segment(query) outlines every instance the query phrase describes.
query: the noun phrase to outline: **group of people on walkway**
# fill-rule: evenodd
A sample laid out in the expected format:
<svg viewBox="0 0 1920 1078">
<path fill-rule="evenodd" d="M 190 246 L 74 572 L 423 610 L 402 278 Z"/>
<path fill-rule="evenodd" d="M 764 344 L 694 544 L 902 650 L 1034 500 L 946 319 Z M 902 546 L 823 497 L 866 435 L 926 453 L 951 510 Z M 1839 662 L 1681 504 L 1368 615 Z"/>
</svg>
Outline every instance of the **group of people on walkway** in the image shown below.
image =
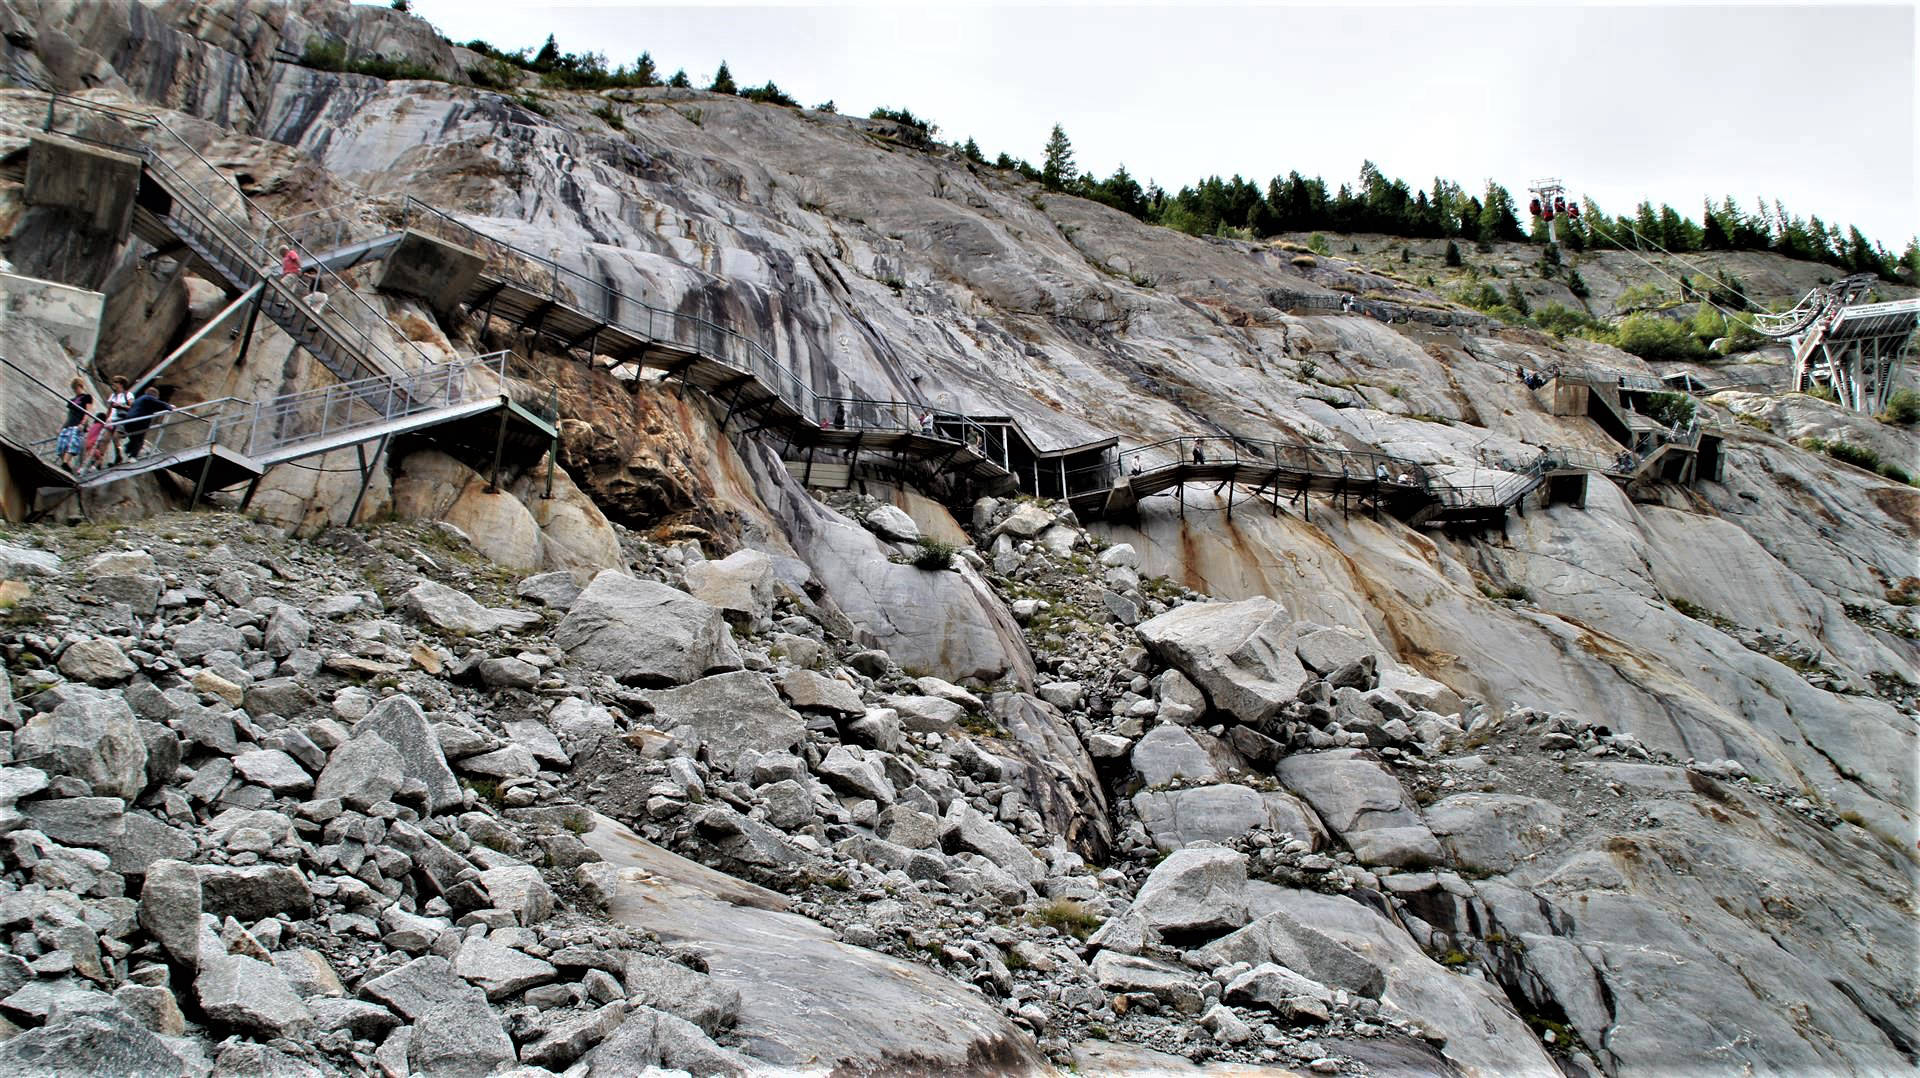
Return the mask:
<svg viewBox="0 0 1920 1078">
<path fill-rule="evenodd" d="M 60 466 L 77 475 L 118 465 L 138 458 L 146 450 L 146 440 L 155 416 L 172 408 L 152 384 L 136 395 L 125 377 L 114 377 L 104 407 L 96 411 L 94 397 L 86 380 L 77 376 L 70 383 L 71 396 L 66 400 L 66 414 L 56 439 L 56 456 Z"/>
</svg>

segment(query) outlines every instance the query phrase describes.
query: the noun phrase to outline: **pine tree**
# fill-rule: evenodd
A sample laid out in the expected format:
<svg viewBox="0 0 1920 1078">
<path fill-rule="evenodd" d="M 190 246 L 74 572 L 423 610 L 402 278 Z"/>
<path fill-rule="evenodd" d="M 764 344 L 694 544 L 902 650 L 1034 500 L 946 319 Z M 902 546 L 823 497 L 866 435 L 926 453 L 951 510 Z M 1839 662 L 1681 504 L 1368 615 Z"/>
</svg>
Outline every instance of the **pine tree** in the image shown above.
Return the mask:
<svg viewBox="0 0 1920 1078">
<path fill-rule="evenodd" d="M 679 69 L 675 73 L 667 82 L 668 87 L 684 89 L 691 88 L 691 81 L 684 69 Z"/>
<path fill-rule="evenodd" d="M 1449 267 L 1460 267 L 1463 263 L 1461 253 L 1455 241 L 1449 240 L 1444 254 L 1444 264 Z"/>
<path fill-rule="evenodd" d="M 970 161 L 982 164 L 986 163 L 983 154 L 974 138 L 969 137 L 960 149 L 962 154 Z"/>
<path fill-rule="evenodd" d="M 531 69 L 537 72 L 546 72 L 552 70 L 559 59 L 560 55 L 554 35 L 550 34 L 543 45 L 529 65 Z"/>
<path fill-rule="evenodd" d="M 727 64 L 723 59 L 716 72 L 712 83 L 708 88 L 711 92 L 730 95 L 738 95 L 738 90 Z"/>
<path fill-rule="evenodd" d="M 831 114 L 837 114 L 837 107 L 834 100 L 830 99 L 815 106 L 814 111 Z"/>
<path fill-rule="evenodd" d="M 1064 190 L 1077 175 L 1070 141 L 1060 124 L 1056 123 L 1053 127 L 1045 148 L 1045 157 L 1041 172 L 1041 183 L 1049 190 Z"/>
<path fill-rule="evenodd" d="M 639 86 L 646 87 L 657 86 L 659 82 L 655 63 L 648 52 L 643 52 L 634 65 L 632 77 Z"/>
</svg>

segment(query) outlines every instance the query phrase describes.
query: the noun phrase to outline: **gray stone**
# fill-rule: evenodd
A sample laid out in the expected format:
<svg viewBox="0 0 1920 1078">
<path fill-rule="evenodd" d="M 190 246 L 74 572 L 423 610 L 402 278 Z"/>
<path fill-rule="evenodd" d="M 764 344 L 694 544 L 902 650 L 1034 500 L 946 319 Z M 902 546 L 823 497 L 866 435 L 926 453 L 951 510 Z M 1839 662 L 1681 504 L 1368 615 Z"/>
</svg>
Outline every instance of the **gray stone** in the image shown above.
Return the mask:
<svg viewBox="0 0 1920 1078">
<path fill-rule="evenodd" d="M 575 601 L 551 639 L 574 663 L 603 672 L 627 684 L 646 686 L 681 685 L 711 673 L 740 669 L 742 661 L 720 609 L 680 591 L 611 570 L 599 573 Z"/>
<path fill-rule="evenodd" d="M 11 579 L 22 580 L 34 577 L 51 577 L 59 575 L 62 562 L 58 555 L 51 552 L 0 542 L 0 579 Z"/>
<path fill-rule="evenodd" d="M 862 518 L 862 522 L 877 535 L 888 541 L 912 543 L 920 538 L 920 529 L 908 514 L 896 506 L 883 504 L 871 510 Z"/>
<path fill-rule="evenodd" d="M 233 759 L 234 767 L 247 781 L 263 786 L 280 796 L 302 796 L 313 788 L 314 779 L 301 765 L 288 754 L 280 750 L 263 749 L 243 753 Z"/>
<path fill-rule="evenodd" d="M 297 869 L 283 865 L 198 865 L 197 869 L 203 909 L 220 917 L 231 917 L 248 924 L 283 913 L 297 919 L 309 916 L 312 910 L 312 893 L 305 879 Z"/>
<path fill-rule="evenodd" d="M 538 685 L 542 677 L 540 669 L 532 664 L 514 657 L 490 657 L 480 661 L 474 669 L 483 684 L 493 688 L 507 688 L 530 689 Z"/>
<path fill-rule="evenodd" d="M 652 955 L 629 954 L 622 975 L 626 995 L 633 1002 L 672 1014 L 691 1022 L 710 1035 L 716 1035 L 735 1024 L 741 1005 L 740 992 L 682 964 Z"/>
<path fill-rule="evenodd" d="M 360 984 L 359 994 L 388 1007 L 409 1021 L 414 1021 L 437 1008 L 489 1010 L 484 992 L 458 977 L 447 959 L 438 955 L 427 955 Z"/>
<path fill-rule="evenodd" d="M 531 752 L 523 745 L 509 745 L 493 751 L 468 757 L 460 761 L 459 767 L 462 772 L 498 779 L 534 776 L 538 771 L 538 766 Z"/>
<path fill-rule="evenodd" d="M 518 596 L 555 609 L 566 610 L 583 591 L 570 571 L 555 571 L 532 575 L 522 580 L 515 591 Z"/>
<path fill-rule="evenodd" d="M 159 1037 L 123 1013 L 103 1012 L 76 1016 L 13 1036 L 0 1045 L 0 1072 L 15 1078 L 67 1078 L 77 1073 L 138 1076 L 178 1074 L 187 1068 Z"/>
<path fill-rule="evenodd" d="M 242 1028 L 266 1037 L 277 1037 L 297 1032 L 311 1022 L 312 1014 L 277 969 L 268 962 L 233 954 L 203 955 L 194 985 L 195 994 L 202 1011 L 214 1022 Z"/>
<path fill-rule="evenodd" d="M 688 593 L 731 617 L 753 624 L 764 623 L 771 615 L 774 598 L 774 574 L 771 558 L 759 551 L 744 549 L 735 552 L 722 559 L 697 562 L 686 567 L 684 574 Z"/>
<path fill-rule="evenodd" d="M 312 1006 L 315 998 L 336 998 L 344 995 L 344 988 L 330 962 L 319 952 L 311 948 L 300 947 L 273 953 L 272 961 L 296 992 Z"/>
<path fill-rule="evenodd" d="M 398 605 L 404 611 L 445 631 L 469 635 L 485 634 L 503 630 L 516 631 L 538 624 L 542 619 L 534 612 L 484 607 L 469 596 L 437 582 L 422 580 L 402 595 Z"/>
<path fill-rule="evenodd" d="M 151 1032 L 166 1036 L 182 1036 L 185 1031 L 185 1018 L 172 992 L 163 987 L 134 984 L 126 984 L 114 990 L 113 997 L 123 1010 Z"/>
<path fill-rule="evenodd" d="M 549 983 L 558 978 L 558 970 L 549 963 L 483 937 L 472 937 L 464 941 L 452 962 L 455 973 L 481 988 L 492 1002 L 502 1000 L 534 986 Z"/>
<path fill-rule="evenodd" d="M 315 799 L 338 798 L 347 805 L 363 810 L 375 803 L 391 800 L 407 778 L 405 763 L 398 749 L 378 734 L 369 733 L 352 738 L 333 750 L 314 787 Z"/>
<path fill-rule="evenodd" d="M 1062 710 L 1073 710 L 1080 706 L 1084 697 L 1084 687 L 1080 681 L 1056 681 L 1039 686 L 1036 693 L 1042 699 Z"/>
<path fill-rule="evenodd" d="M 530 925 L 544 920 L 552 914 L 554 906 L 553 896 L 538 869 L 525 865 L 509 865 L 483 871 L 479 875 L 480 884 L 496 908 L 512 911 L 523 925 Z"/>
<path fill-rule="evenodd" d="M 1161 786 L 1175 779 L 1184 779 L 1196 782 L 1208 782 L 1220 777 L 1210 755 L 1186 730 L 1176 725 L 1164 724 L 1156 727 L 1132 746 L 1131 757 L 1133 768 L 1149 787 Z"/>
<path fill-rule="evenodd" d="M 1190 847 L 1174 852 L 1152 870 L 1137 894 L 1130 909 L 1163 936 L 1215 935 L 1241 927 L 1250 920 L 1247 890 L 1246 856 L 1235 851 L 1216 847 Z"/>
<path fill-rule="evenodd" d="M 297 649 L 307 646 L 311 638 L 312 624 L 296 607 L 280 603 L 269 618 L 264 635 L 263 647 L 272 657 L 285 659 Z"/>
<path fill-rule="evenodd" d="M 116 573 L 91 578 L 88 583 L 89 590 L 97 597 L 109 603 L 121 602 L 127 604 L 137 617 L 152 617 L 156 612 L 165 586 L 162 577 L 145 573 Z"/>
<path fill-rule="evenodd" d="M 1027 502 L 1021 504 L 992 530 L 991 535 L 1005 534 L 1018 538 L 1032 538 L 1054 523 L 1052 514 L 1034 503 Z"/>
<path fill-rule="evenodd" d="M 534 1028 L 535 1038 L 521 1049 L 520 1058 L 521 1064 L 556 1071 L 564 1070 L 617 1029 L 627 1016 L 628 1006 L 625 1001 L 613 1001 L 587 1013 L 561 1013 L 542 1016 Z"/>
<path fill-rule="evenodd" d="M 927 849 L 935 847 L 939 843 L 941 834 L 941 819 L 903 804 L 896 804 L 887 807 L 879 813 L 876 830 L 879 837 L 910 849 Z"/>
<path fill-rule="evenodd" d="M 894 695 L 886 698 L 884 704 L 898 714 L 903 730 L 912 733 L 932 733 L 949 734 L 957 729 L 966 712 L 964 705 L 949 698 L 931 695 L 925 696 Z"/>
<path fill-rule="evenodd" d="M 51 776 L 67 775 L 89 783 L 94 794 L 131 800 L 139 794 L 146 783 L 146 743 L 128 706 L 118 695 L 82 686 L 63 686 L 65 699 L 50 712 L 34 716 L 14 735 L 13 763 L 39 768 Z"/>
<path fill-rule="evenodd" d="M 959 705 L 965 709 L 978 711 L 984 709 L 985 704 L 976 694 L 943 679 L 931 676 L 922 676 L 914 679 L 914 683 L 923 695 L 938 698 Z"/>
<path fill-rule="evenodd" d="M 164 859 L 186 860 L 195 854 L 197 847 L 194 837 L 188 830 L 171 826 L 135 810 L 124 817 L 124 831 L 104 849 L 110 857 L 112 870 L 126 876 L 143 876 L 155 860 Z"/>
<path fill-rule="evenodd" d="M 1132 800 L 1136 812 L 1155 844 L 1164 853 L 1198 842 L 1224 842 L 1260 828 L 1290 834 L 1317 849 L 1325 835 L 1309 808 L 1293 796 L 1277 791 L 1259 791 L 1236 784 L 1222 784 L 1178 790 L 1140 792 Z"/>
<path fill-rule="evenodd" d="M 198 870 L 192 865 L 178 860 L 162 859 L 148 866 L 138 909 L 138 925 L 158 942 L 173 961 L 191 972 L 198 967 L 202 903 L 202 892 Z"/>
<path fill-rule="evenodd" d="M 1443 799 L 1424 809 L 1425 821 L 1458 868 L 1482 874 L 1504 874 L 1560 843 L 1567 833 L 1567 813 L 1549 801 L 1515 794 L 1461 793 Z"/>
<path fill-rule="evenodd" d="M 748 1061 L 733 1051 L 717 1045 L 696 1026 L 679 1017 L 643 1006 L 633 1007 L 617 1029 L 585 1057 L 587 1078 L 625 1078 L 659 1067 L 702 1076 L 740 1076 L 750 1072 Z"/>
<path fill-rule="evenodd" d="M 1151 994 L 1183 1013 L 1198 1013 L 1204 1004 L 1202 987 L 1194 972 L 1150 959 L 1109 950 L 1097 954 L 1091 964 L 1091 971 L 1096 981 L 1101 987 L 1114 992 Z"/>
<path fill-rule="evenodd" d="M 513 1043 L 490 1008 L 482 1001 L 479 1006 L 446 1005 L 428 1010 L 414 1020 L 407 1059 L 414 1073 L 442 1078 L 481 1078 L 515 1057 Z"/>
<path fill-rule="evenodd" d="M 314 695 L 302 681 L 293 677 L 274 677 L 255 682 L 247 686 L 244 692 L 243 705 L 250 715 L 276 714 L 285 717 L 299 717 L 319 703 Z"/>
<path fill-rule="evenodd" d="M 570 755 L 549 726 L 537 720 L 516 720 L 504 724 L 505 732 L 511 741 L 523 747 L 539 762 L 565 768 L 570 762 Z"/>
<path fill-rule="evenodd" d="M 1262 595 L 1235 603 L 1189 603 L 1141 624 L 1137 629 L 1141 641 L 1158 656 L 1179 669 L 1205 692 L 1214 707 L 1249 725 L 1259 725 L 1293 701 L 1312 679 L 1295 653 L 1289 615 L 1276 603 Z"/>
<path fill-rule="evenodd" d="M 400 1018 L 385 1008 L 366 1001 L 327 997 L 307 998 L 306 1004 L 313 1017 L 313 1028 L 320 1032 L 339 1030 L 354 1038 L 377 1041 L 383 1038 L 400 1024 Z"/>
<path fill-rule="evenodd" d="M 871 799 L 883 806 L 893 803 L 897 795 L 880 758 L 856 746 L 835 745 L 814 770 L 818 777 L 836 790 L 851 796 Z"/>
<path fill-rule="evenodd" d="M 802 718 L 784 704 L 767 676 L 749 670 L 711 675 L 675 689 L 643 691 L 637 695 L 654 709 L 649 723 L 662 731 L 690 725 L 706 748 L 709 759 L 724 770 L 731 770 L 745 753 L 761 754 L 790 751 L 800 744 L 806 732 Z"/>
<path fill-rule="evenodd" d="M 793 831 L 813 821 L 816 815 L 812 794 L 799 782 L 789 778 L 762 786 L 755 793 L 766 802 L 766 819 L 769 824 L 784 831 Z"/>
<path fill-rule="evenodd" d="M 34 827 L 58 843 L 95 849 L 110 849 L 126 834 L 125 801 L 111 797 L 77 797 L 73 798 L 51 798 L 32 802 L 27 811 Z"/>
<path fill-rule="evenodd" d="M 1199 720 L 1208 709 L 1205 694 L 1178 670 L 1169 668 L 1154 680 L 1155 695 L 1159 703 L 1159 719 L 1184 726 Z"/>
<path fill-rule="evenodd" d="M 843 682 L 808 670 L 796 669 L 788 672 L 779 679 L 779 689 L 792 707 L 802 711 L 817 711 L 846 716 L 864 714 L 866 708 L 857 690 Z"/>
<path fill-rule="evenodd" d="M 1337 749 L 1324 752 L 1294 755 L 1280 762 L 1276 777 L 1310 804 L 1328 828 L 1347 843 L 1364 863 L 1406 867 L 1438 863 L 1443 857 L 1438 843 L 1407 802 L 1401 785 L 1379 765 L 1359 756 L 1355 749 Z"/>
<path fill-rule="evenodd" d="M 883 752 L 894 752 L 901 748 L 903 737 L 902 726 L 897 712 L 890 708 L 877 708 L 867 712 L 860 718 L 848 724 L 846 730 L 846 739 L 863 747 Z"/>
<path fill-rule="evenodd" d="M 1135 548 L 1131 544 L 1119 543 L 1109 547 L 1101 553 L 1098 560 L 1102 566 L 1110 568 L 1120 567 L 1138 569 L 1141 563 Z"/>
<path fill-rule="evenodd" d="M 463 804 L 463 794 L 418 704 L 406 695 L 395 695 L 384 699 L 354 727 L 353 738 L 376 736 L 391 744 L 400 754 L 405 778 L 418 780 L 426 786 L 428 810 L 436 814 Z"/>
<path fill-rule="evenodd" d="M 1373 659 L 1373 651 L 1367 640 L 1358 634 L 1338 628 L 1321 628 L 1304 632 L 1294 640 L 1295 650 L 1301 662 L 1314 673 L 1326 677 L 1343 668 Z"/>
<path fill-rule="evenodd" d="M 240 654 L 246 650 L 245 636 L 239 630 L 204 616 L 179 627 L 172 634 L 172 649 L 176 657 L 186 663 L 197 663 L 213 652 L 225 652 Z"/>
<path fill-rule="evenodd" d="M 1386 984 L 1382 968 L 1349 947 L 1279 910 L 1257 918 L 1246 926 L 1203 947 L 1193 957 L 1210 969 L 1242 962 L 1257 966 L 1267 962 L 1284 967 L 1318 982 L 1372 998 L 1379 998 Z"/>
<path fill-rule="evenodd" d="M 96 637 L 74 642 L 64 650 L 58 663 L 59 670 L 69 678 L 97 685 L 115 684 L 126 680 L 138 672 L 138 668 L 112 640 Z"/>
<path fill-rule="evenodd" d="M 965 850 L 979 854 L 1020 881 L 1030 885 L 1046 877 L 1045 868 L 1026 846 L 1005 829 L 972 807 L 962 798 L 956 798 L 942 820 L 942 845 L 950 853 Z"/>
<path fill-rule="evenodd" d="M 1333 992 L 1324 985 L 1272 963 L 1262 963 L 1233 979 L 1225 988 L 1224 996 L 1229 1002 L 1249 1006 L 1263 1006 L 1286 1019 L 1299 1022 L 1325 1022 L 1330 1016 L 1328 1008 L 1333 1001 Z"/>
</svg>

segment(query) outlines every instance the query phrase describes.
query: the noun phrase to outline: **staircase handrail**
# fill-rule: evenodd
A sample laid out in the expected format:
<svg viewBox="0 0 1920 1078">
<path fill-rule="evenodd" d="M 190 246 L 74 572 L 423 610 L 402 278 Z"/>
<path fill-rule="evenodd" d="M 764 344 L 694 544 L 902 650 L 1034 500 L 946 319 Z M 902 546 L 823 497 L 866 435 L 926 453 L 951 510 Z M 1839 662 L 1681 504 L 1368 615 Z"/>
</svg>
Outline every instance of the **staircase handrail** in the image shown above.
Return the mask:
<svg viewBox="0 0 1920 1078">
<path fill-rule="evenodd" d="M 242 277 L 234 283 L 246 286 L 260 279 L 290 304 L 301 304 L 299 291 L 276 279 L 282 250 L 291 247 L 299 254 L 304 277 L 310 275 L 314 284 L 305 291 L 324 291 L 329 295 L 324 312 L 307 305 L 305 318 L 346 346 L 365 369 L 375 356 L 394 371 L 408 369 L 404 351 L 412 352 L 413 366 L 431 365 L 432 359 L 347 282 L 318 259 L 304 236 L 260 209 L 232 179 L 215 166 L 181 134 L 156 115 L 50 92 L 44 130 L 139 155 L 156 172 L 173 179 L 167 188 L 176 206 L 188 206 L 212 239 L 224 245 L 240 264 L 216 268 Z M 98 116 L 148 133 L 149 137 L 104 137 L 96 131 L 82 130 L 81 116 Z M 405 348 L 397 355 L 374 335 L 370 326 L 384 325 Z M 338 316 L 334 303 L 345 303 L 369 320 L 364 326 Z M 163 155 L 155 140 L 184 154 L 177 159 Z M 233 207 L 222 206 L 213 195 L 217 190 L 231 195 Z M 62 105 L 73 131 L 61 130 Z"/>
</svg>

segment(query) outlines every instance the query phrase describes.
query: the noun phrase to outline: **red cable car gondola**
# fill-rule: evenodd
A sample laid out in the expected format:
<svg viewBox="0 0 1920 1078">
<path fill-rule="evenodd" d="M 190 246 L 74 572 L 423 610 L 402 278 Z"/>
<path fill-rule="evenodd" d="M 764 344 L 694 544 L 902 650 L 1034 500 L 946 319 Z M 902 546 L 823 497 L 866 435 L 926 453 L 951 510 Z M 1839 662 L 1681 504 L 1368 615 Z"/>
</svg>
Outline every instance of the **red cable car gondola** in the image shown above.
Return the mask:
<svg viewBox="0 0 1920 1078">
<path fill-rule="evenodd" d="M 1544 221 L 1552 221 L 1554 217 L 1554 212 L 1552 208 L 1548 206 L 1541 215 Z"/>
<path fill-rule="evenodd" d="M 1554 207 L 1556 211 L 1564 213 L 1567 207 L 1564 197 L 1556 196 L 1554 200 Z"/>
<path fill-rule="evenodd" d="M 1568 205 L 1567 214 L 1569 218 L 1577 219 L 1580 215 L 1580 211 L 1577 204 Z"/>
<path fill-rule="evenodd" d="M 1536 198 L 1530 201 L 1530 213 L 1534 216 L 1540 216 L 1542 212 L 1542 205 L 1540 199 Z"/>
</svg>

